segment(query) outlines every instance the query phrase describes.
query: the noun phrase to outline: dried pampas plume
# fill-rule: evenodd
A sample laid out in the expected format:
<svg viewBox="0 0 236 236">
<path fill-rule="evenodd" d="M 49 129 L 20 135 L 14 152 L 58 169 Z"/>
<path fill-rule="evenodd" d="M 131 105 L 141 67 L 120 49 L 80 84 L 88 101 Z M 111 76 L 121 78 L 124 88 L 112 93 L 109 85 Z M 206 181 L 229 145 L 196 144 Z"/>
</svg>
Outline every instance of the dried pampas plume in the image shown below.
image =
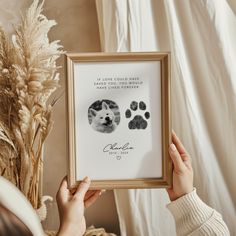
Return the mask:
<svg viewBox="0 0 236 236">
<path fill-rule="evenodd" d="M 39 182 L 42 164 L 43 145 L 52 127 L 53 122 L 51 117 L 52 107 L 49 103 L 49 99 L 54 91 L 59 87 L 59 75 L 57 71 L 56 61 L 63 52 L 61 47 L 58 41 L 49 42 L 48 33 L 53 26 L 57 24 L 55 21 L 47 19 L 42 13 L 44 1 L 40 2 L 35 0 L 22 18 L 20 24 L 15 27 L 15 32 L 11 39 L 7 38 L 4 30 L 0 27 L 0 146 L 1 150 L 0 155 L 0 173 L 16 185 L 25 195 L 36 210 L 40 206 L 39 195 Z"/>
</svg>

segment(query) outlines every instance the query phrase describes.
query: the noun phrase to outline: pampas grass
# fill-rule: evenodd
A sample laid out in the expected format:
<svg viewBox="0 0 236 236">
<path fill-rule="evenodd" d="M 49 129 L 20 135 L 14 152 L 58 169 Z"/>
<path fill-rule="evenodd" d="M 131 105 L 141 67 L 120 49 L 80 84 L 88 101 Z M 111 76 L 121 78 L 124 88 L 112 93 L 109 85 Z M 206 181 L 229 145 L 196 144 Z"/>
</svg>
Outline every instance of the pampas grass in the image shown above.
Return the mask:
<svg viewBox="0 0 236 236">
<path fill-rule="evenodd" d="M 54 20 L 48 20 L 42 13 L 44 1 L 40 3 L 38 0 L 34 0 L 32 4 L 24 16 L 22 16 L 20 24 L 15 27 L 15 32 L 11 39 L 7 38 L 3 29 L 0 27 L 0 146 L 1 150 L 0 155 L 0 174 L 8 179 L 18 187 L 30 201 L 36 210 L 40 205 L 39 186 L 40 176 L 42 165 L 43 145 L 52 128 L 53 123 L 52 118 L 52 106 L 48 101 L 54 91 L 59 87 L 59 75 L 57 71 L 56 61 L 63 52 L 61 47 L 58 41 L 49 42 L 48 35 L 49 30 L 56 24 Z"/>
</svg>

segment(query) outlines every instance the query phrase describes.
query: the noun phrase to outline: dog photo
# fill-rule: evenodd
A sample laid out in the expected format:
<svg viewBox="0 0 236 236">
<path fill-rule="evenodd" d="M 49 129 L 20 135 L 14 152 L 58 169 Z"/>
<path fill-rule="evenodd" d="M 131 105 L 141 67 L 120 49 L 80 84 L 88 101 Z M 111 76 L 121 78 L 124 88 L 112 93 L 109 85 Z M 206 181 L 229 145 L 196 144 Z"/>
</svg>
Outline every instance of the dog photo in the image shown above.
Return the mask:
<svg viewBox="0 0 236 236">
<path fill-rule="evenodd" d="M 118 105 L 114 102 L 109 100 L 100 100 L 95 102 L 89 107 L 88 112 L 88 119 L 90 124 L 93 129 L 99 132 L 104 133 L 110 133 L 114 132 L 119 124 L 120 120 L 120 114 Z"/>
</svg>

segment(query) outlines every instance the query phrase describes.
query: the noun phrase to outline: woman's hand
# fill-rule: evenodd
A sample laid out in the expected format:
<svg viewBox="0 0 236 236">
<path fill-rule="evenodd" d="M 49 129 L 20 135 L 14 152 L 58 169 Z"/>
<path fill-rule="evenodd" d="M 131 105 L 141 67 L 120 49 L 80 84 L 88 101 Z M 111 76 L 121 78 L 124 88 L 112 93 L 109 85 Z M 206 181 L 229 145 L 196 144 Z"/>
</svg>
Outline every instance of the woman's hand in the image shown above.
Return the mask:
<svg viewBox="0 0 236 236">
<path fill-rule="evenodd" d="M 171 158 L 174 165 L 173 176 L 173 184 L 172 188 L 168 189 L 167 190 L 169 196 L 171 201 L 173 201 L 193 191 L 193 171 L 191 163 L 191 159 L 180 140 L 174 132 L 172 132 L 172 143 L 169 148 L 169 153 Z"/>
<path fill-rule="evenodd" d="M 88 191 L 90 185 L 90 181 L 88 177 L 83 180 L 73 194 L 68 188 L 68 184 L 66 176 L 62 181 L 59 189 L 57 195 L 57 201 L 60 219 L 60 228 L 57 236 L 63 235 L 64 236 L 70 235 L 77 236 L 82 236 L 86 229 L 86 224 L 84 216 L 84 210 L 95 202 L 101 193 L 101 191 L 96 190 L 92 191 Z"/>
</svg>

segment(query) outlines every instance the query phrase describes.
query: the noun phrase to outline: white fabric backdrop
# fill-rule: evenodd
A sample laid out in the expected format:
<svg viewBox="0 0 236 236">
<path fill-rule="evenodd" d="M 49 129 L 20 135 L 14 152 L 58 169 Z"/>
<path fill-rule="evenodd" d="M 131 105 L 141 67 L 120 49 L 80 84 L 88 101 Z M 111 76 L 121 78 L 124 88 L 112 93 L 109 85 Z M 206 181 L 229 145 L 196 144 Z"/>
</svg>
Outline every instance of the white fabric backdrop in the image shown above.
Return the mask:
<svg viewBox="0 0 236 236">
<path fill-rule="evenodd" d="M 112 51 L 172 51 L 172 98 L 173 126 L 192 156 L 195 175 L 195 185 L 201 198 L 222 214 L 230 230 L 232 235 L 236 235 L 236 216 L 235 212 L 236 198 L 235 180 L 236 176 L 236 67 L 236 29 L 235 4 L 233 0 L 195 0 L 190 1 L 174 0 L 96 0 L 102 48 L 105 52 Z M 175 231 L 173 220 L 165 207 L 168 202 L 168 197 L 164 190 L 116 190 L 115 194 L 122 236 L 173 236 Z"/>
</svg>

